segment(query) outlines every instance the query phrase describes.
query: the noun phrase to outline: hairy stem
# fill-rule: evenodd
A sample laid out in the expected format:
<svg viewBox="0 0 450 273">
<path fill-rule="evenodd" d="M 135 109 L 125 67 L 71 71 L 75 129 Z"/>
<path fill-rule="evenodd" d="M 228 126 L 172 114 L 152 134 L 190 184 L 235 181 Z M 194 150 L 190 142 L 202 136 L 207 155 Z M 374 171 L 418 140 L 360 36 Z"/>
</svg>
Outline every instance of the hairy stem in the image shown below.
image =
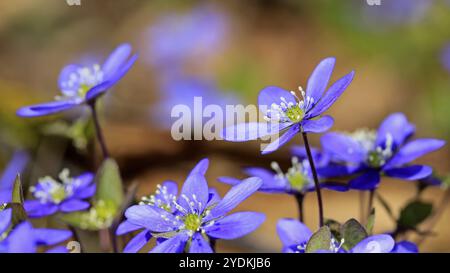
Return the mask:
<svg viewBox="0 0 450 273">
<path fill-rule="evenodd" d="M 99 121 L 97 113 L 96 105 L 96 101 L 92 101 L 94 102 L 89 103 L 90 108 L 91 108 L 93 120 L 94 122 L 97 139 L 100 145 L 104 159 L 109 158 L 109 153 L 104 138 Z"/>
<path fill-rule="evenodd" d="M 304 131 L 302 135 L 307 154 L 314 180 L 318 203 L 319 211 L 319 224 L 321 228 L 324 224 L 323 209 L 323 205 L 321 191 L 318 177 L 313 158 L 311 152 L 308 140 L 307 135 Z"/>
</svg>

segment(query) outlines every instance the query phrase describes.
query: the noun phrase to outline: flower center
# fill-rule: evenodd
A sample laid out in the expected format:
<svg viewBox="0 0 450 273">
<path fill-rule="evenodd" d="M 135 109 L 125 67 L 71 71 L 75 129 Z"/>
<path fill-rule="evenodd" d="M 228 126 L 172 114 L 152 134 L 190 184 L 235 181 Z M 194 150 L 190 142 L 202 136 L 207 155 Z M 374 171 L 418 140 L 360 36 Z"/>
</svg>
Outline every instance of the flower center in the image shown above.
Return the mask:
<svg viewBox="0 0 450 273">
<path fill-rule="evenodd" d="M 288 102 L 285 97 L 280 97 L 281 102 L 280 104 L 272 103 L 271 108 L 267 110 L 267 112 L 263 119 L 269 122 L 287 122 L 298 123 L 302 121 L 305 116 L 306 112 L 311 109 L 314 104 L 314 100 L 312 97 L 306 96 L 306 94 L 300 86 L 299 88 L 302 98 L 299 98 L 294 91 L 289 92 L 294 96 L 296 102 L 290 101 Z"/>
<path fill-rule="evenodd" d="M 286 179 L 289 183 L 291 188 L 299 192 L 304 192 L 309 184 L 310 183 L 309 166 L 307 160 L 300 162 L 297 157 L 292 157 L 291 161 L 293 165 L 288 169 L 287 173 L 283 173 L 277 162 L 272 162 L 271 166 L 273 170 L 277 173 L 276 175 L 281 178 Z"/>
<path fill-rule="evenodd" d="M 386 137 L 386 142 L 384 143 L 384 147 L 380 146 L 376 146 L 376 131 L 364 129 L 356 131 L 350 135 L 353 139 L 359 143 L 367 153 L 366 161 L 367 165 L 373 168 L 378 168 L 382 167 L 393 154 L 392 147 L 392 137 L 389 133 Z"/>
<path fill-rule="evenodd" d="M 69 172 L 66 168 L 59 174 L 60 183 L 51 177 L 45 177 L 40 179 L 36 186 L 30 188 L 30 190 L 33 194 L 35 198 L 39 200 L 43 203 L 51 202 L 55 204 L 59 204 L 73 194 L 74 186 L 81 182 L 76 179 L 69 177 Z"/>
<path fill-rule="evenodd" d="M 192 231 L 198 231 L 202 222 L 202 218 L 200 215 L 194 214 L 187 214 L 184 219 L 184 223 L 185 229 Z"/>
<path fill-rule="evenodd" d="M 73 72 L 69 75 L 68 80 L 62 83 L 62 93 L 65 95 L 62 97 L 56 97 L 56 99 L 65 99 L 69 98 L 80 99 L 84 99 L 88 91 L 93 87 L 98 84 L 102 82 L 104 77 L 103 72 L 99 64 L 95 64 L 91 66 L 82 67 Z"/>
</svg>

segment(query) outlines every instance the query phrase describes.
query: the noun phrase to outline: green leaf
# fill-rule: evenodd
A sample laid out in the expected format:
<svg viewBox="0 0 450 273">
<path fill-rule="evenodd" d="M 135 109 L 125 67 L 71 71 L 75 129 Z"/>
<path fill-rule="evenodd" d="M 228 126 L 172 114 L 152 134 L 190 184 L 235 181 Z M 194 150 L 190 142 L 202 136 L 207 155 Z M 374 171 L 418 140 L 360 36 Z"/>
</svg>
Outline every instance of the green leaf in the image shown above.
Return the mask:
<svg viewBox="0 0 450 273">
<path fill-rule="evenodd" d="M 325 224 L 325 225 L 329 227 L 331 232 L 334 237 L 335 238 L 340 241 L 341 237 L 340 231 L 341 225 L 340 223 L 332 219 L 326 219 Z"/>
<path fill-rule="evenodd" d="M 433 206 L 429 203 L 426 203 L 421 201 L 415 200 L 410 203 L 404 208 L 402 210 L 398 222 L 401 227 L 413 229 L 431 215 Z"/>
<path fill-rule="evenodd" d="M 119 209 L 124 200 L 124 193 L 119 168 L 116 162 L 112 159 L 106 159 L 101 166 L 96 176 L 97 189 L 96 198 L 98 200 L 102 200 L 107 203 L 113 205 L 117 209 Z"/>
<path fill-rule="evenodd" d="M 328 226 L 322 226 L 317 232 L 312 235 L 308 243 L 307 242 L 306 250 L 304 250 L 308 253 L 314 253 L 318 251 L 319 250 L 329 250 L 330 248 L 332 235 L 330 230 Z"/>
<path fill-rule="evenodd" d="M 368 235 L 364 227 L 356 220 L 352 218 L 345 223 L 341 226 L 341 235 L 344 240 L 343 249 L 348 250 L 354 247 L 355 245 L 368 236 Z"/>
<path fill-rule="evenodd" d="M 23 191 L 22 186 L 21 179 L 19 174 L 18 173 L 14 182 L 12 194 L 12 202 L 14 203 L 23 204 L 24 199 L 23 195 Z"/>
<path fill-rule="evenodd" d="M 367 220 L 367 223 L 365 228 L 368 234 L 368 235 L 372 235 L 375 222 L 375 208 L 373 208 L 370 215 L 369 216 Z"/>
</svg>

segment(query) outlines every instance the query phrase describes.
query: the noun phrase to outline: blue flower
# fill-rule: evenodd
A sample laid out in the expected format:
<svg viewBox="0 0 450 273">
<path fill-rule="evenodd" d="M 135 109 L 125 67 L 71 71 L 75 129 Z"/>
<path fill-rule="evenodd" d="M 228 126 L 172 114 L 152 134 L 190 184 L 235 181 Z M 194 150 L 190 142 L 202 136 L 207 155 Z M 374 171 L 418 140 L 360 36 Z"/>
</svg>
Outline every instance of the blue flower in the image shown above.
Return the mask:
<svg viewBox="0 0 450 273">
<path fill-rule="evenodd" d="M 258 167 L 250 167 L 244 169 L 245 174 L 251 177 L 257 177 L 262 180 L 262 184 L 258 191 L 269 193 L 285 193 L 295 195 L 304 195 L 308 192 L 314 191 L 315 187 L 311 168 L 309 162 L 306 158 L 306 153 L 304 147 L 295 147 L 292 152 L 298 156 L 291 157 L 291 162 L 292 166 L 285 172 L 283 172 L 278 163 L 273 161 L 271 164 L 271 170 Z M 323 166 L 328 164 L 327 156 L 316 149 L 312 149 L 312 153 L 314 162 L 317 162 L 318 166 Z M 323 182 L 320 187 L 338 191 L 344 191 L 348 190 L 345 185 L 333 182 Z M 220 177 L 218 181 L 232 185 L 236 185 L 242 182 L 242 180 L 231 177 Z"/>
<path fill-rule="evenodd" d="M 298 132 L 313 133 L 321 133 L 327 131 L 333 124 L 334 120 L 329 116 L 318 117 L 324 112 L 334 103 L 345 90 L 352 80 L 354 75 L 353 71 L 338 80 L 325 92 L 335 64 L 335 58 L 326 58 L 320 62 L 313 72 L 307 83 L 306 92 L 300 87 L 299 88 L 302 95 L 302 100 L 292 91 L 290 92 L 281 88 L 273 86 L 267 87 L 260 91 L 258 101 L 260 111 L 264 112 L 266 123 L 253 122 L 240 124 L 226 128 L 222 133 L 222 138 L 228 141 L 234 141 L 239 142 L 252 140 L 276 134 L 282 135 L 275 141 L 266 146 L 262 153 L 266 154 L 276 150 L 295 136 Z"/>
<path fill-rule="evenodd" d="M 63 68 L 60 74 L 58 82 L 62 95 L 56 96 L 55 101 L 21 108 L 17 111 L 17 115 L 23 117 L 35 117 L 48 115 L 71 109 L 80 105 L 94 101 L 117 83 L 128 71 L 133 65 L 137 58 L 137 54 L 130 57 L 132 49 L 129 44 L 120 44 L 110 55 L 102 65 L 96 64 L 89 66 L 83 66 L 76 64 L 70 64 Z"/>
<path fill-rule="evenodd" d="M 17 175 L 22 172 L 25 168 L 29 160 L 29 155 L 22 151 L 18 151 L 14 153 L 12 158 L 3 172 L 0 179 L 0 204 L 7 203 L 11 201 L 12 192 L 13 184 Z"/>
<path fill-rule="evenodd" d="M 313 233 L 306 225 L 299 221 L 294 219 L 281 219 L 277 224 L 277 232 L 283 245 L 282 251 L 285 253 L 304 253 L 308 242 Z M 342 244 L 337 242 L 334 238 L 331 241 L 330 248 L 322 250 L 319 252 L 334 253 L 389 253 L 394 248 L 395 242 L 393 238 L 389 235 L 382 234 L 376 235 L 369 236 L 357 243 L 354 247 L 347 251 L 341 248 Z"/>
<path fill-rule="evenodd" d="M 150 61 L 157 66 L 170 66 L 182 64 L 187 60 L 191 58 L 198 58 L 202 60 L 211 53 L 216 53 L 218 48 L 223 44 L 223 39 L 225 35 L 227 27 L 226 19 L 224 15 L 210 7 L 201 6 L 186 14 L 181 15 L 177 14 L 166 14 L 153 25 L 146 34 L 148 37 L 151 55 Z"/>
<path fill-rule="evenodd" d="M 445 145 L 445 141 L 436 139 L 417 139 L 407 142 L 407 141 L 413 134 L 415 130 L 415 126 L 409 122 L 402 113 L 394 113 L 387 117 L 379 127 L 377 132 L 373 131 L 365 130 L 358 131 L 352 134 L 334 133 L 329 133 L 323 136 L 321 140 L 323 148 L 332 156 L 333 160 L 344 163 L 354 168 L 354 173 L 359 175 L 348 183 L 350 188 L 361 190 L 374 190 L 379 184 L 381 175 L 385 175 L 390 177 L 413 181 L 428 177 L 432 172 L 432 168 L 424 165 L 406 165 L 423 155 L 439 149 Z"/>
<path fill-rule="evenodd" d="M 35 199 L 33 200 L 26 200 L 24 206 L 28 216 L 33 218 L 51 215 L 59 211 L 66 213 L 77 211 L 84 210 L 90 207 L 89 202 L 83 200 L 92 197 L 96 190 L 96 186 L 93 182 L 94 176 L 92 173 L 84 173 L 74 178 L 70 177 L 67 169 L 63 170 L 59 176 L 60 182 L 50 177 L 45 177 L 39 180 L 36 186 L 30 188 L 30 190 Z"/>
<path fill-rule="evenodd" d="M 0 253 L 35 253 L 40 246 L 51 246 L 62 242 L 68 239 L 72 236 L 71 232 L 66 230 L 50 229 L 36 229 L 27 221 L 21 223 L 11 228 L 12 209 L 7 209 L 0 212 Z M 56 247 L 47 251 L 52 253 L 61 252 L 67 252 L 66 247 L 60 246 L 62 247 Z"/>
<path fill-rule="evenodd" d="M 236 239 L 253 231 L 262 224 L 265 219 L 264 214 L 253 212 L 239 212 L 229 215 L 225 215 L 258 189 L 262 183 L 259 178 L 250 178 L 244 182 L 234 187 L 221 200 L 215 191 L 210 190 L 204 175 L 208 166 L 208 160 L 204 159 L 191 171 L 184 184 L 178 197 L 176 195 L 177 191 L 174 183 L 166 183 L 158 189 L 157 194 L 143 200 L 140 205 L 136 205 L 129 208 L 125 211 L 126 220 L 118 227 L 117 234 L 123 234 L 135 230 L 143 230 L 131 240 L 125 249 L 126 252 L 136 252 L 145 245 L 152 236 L 157 237 L 157 245 L 152 249 L 152 253 L 164 252 L 169 253 L 178 253 L 186 251 L 192 253 L 204 252 L 208 253 L 213 252 L 209 240 L 222 239 Z"/>
<path fill-rule="evenodd" d="M 419 251 L 417 245 L 412 242 L 404 240 L 405 241 L 401 241 L 395 244 L 395 246 L 391 252 L 392 253 L 418 253 Z"/>
</svg>

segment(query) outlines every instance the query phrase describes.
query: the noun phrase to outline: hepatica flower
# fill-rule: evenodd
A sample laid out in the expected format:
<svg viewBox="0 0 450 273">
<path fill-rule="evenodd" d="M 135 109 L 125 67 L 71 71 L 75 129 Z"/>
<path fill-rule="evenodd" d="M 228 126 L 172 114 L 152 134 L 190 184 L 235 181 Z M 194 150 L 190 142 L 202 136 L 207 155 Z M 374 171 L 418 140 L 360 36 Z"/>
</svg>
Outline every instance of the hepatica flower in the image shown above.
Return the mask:
<svg viewBox="0 0 450 273">
<path fill-rule="evenodd" d="M 159 238 L 158 243 L 150 252 L 157 253 L 161 252 L 170 253 L 186 252 L 195 253 L 201 252 L 206 253 L 214 252 L 211 246 L 211 240 L 222 239 L 235 239 L 254 231 L 265 219 L 264 214 L 253 212 L 239 212 L 227 215 L 231 210 L 257 190 L 261 185 L 260 178 L 250 178 L 246 181 L 234 187 L 221 199 L 210 190 L 204 177 L 208 164 L 208 160 L 204 159 L 191 172 L 184 183 L 179 196 L 176 196 L 175 188 L 170 189 L 174 184 L 165 184 L 158 189 L 157 194 L 140 204 L 131 207 L 125 212 L 126 220 L 118 229 L 117 233 L 122 234 L 130 230 L 145 229 L 133 239 L 133 243 L 140 246 L 132 250 L 137 251 L 147 242 L 150 235 Z M 128 245 L 127 250 L 131 249 Z"/>
<path fill-rule="evenodd" d="M 264 118 L 267 122 L 263 123 L 253 122 L 240 124 L 226 128 L 222 133 L 223 140 L 232 141 L 247 141 L 265 137 L 276 134 L 282 135 L 275 141 L 266 146 L 262 153 L 266 154 L 274 151 L 294 137 L 298 132 L 311 133 L 319 133 L 327 131 L 333 124 L 333 119 L 329 116 L 321 116 L 339 97 L 351 82 L 354 75 L 353 71 L 338 80 L 325 92 L 335 64 L 335 58 L 326 58 L 320 62 L 311 75 L 307 83 L 306 92 L 299 86 L 300 97 L 293 91 L 288 91 L 278 87 L 272 86 L 267 87 L 260 91 L 258 99 L 259 109 L 265 114 Z"/>
<path fill-rule="evenodd" d="M 252 167 L 244 169 L 246 175 L 259 178 L 263 181 L 259 191 L 270 193 L 286 193 L 296 195 L 305 195 L 307 192 L 314 191 L 315 187 L 310 165 L 308 160 L 304 158 L 300 159 L 294 155 L 291 159 L 291 167 L 285 172 L 283 172 L 278 163 L 273 161 L 271 164 L 271 170 L 258 167 Z M 348 189 L 343 185 L 332 183 L 321 183 L 321 187 L 339 191 L 345 191 Z M 242 182 L 242 180 L 230 177 L 221 177 L 217 180 L 221 182 L 233 185 L 236 185 Z M 313 154 L 315 162 L 323 162 L 321 158 L 322 154 L 315 150 Z"/>
<path fill-rule="evenodd" d="M 23 117 L 33 117 L 49 115 L 71 109 L 80 105 L 94 101 L 117 83 L 128 71 L 133 65 L 137 58 L 137 54 L 130 57 L 132 49 L 129 44 L 120 44 L 110 55 L 102 65 L 98 64 L 94 64 L 87 66 L 83 66 L 76 64 L 70 64 L 63 68 L 59 76 L 58 85 L 62 94 L 55 97 L 55 101 L 21 108 L 17 111 L 17 115 Z"/>
<path fill-rule="evenodd" d="M 385 175 L 390 177 L 413 181 L 421 179 L 431 175 L 432 171 L 431 167 L 423 165 L 407 165 L 412 161 L 426 154 L 439 149 L 445 144 L 445 141 L 436 139 L 416 139 L 408 142 L 407 140 L 411 137 L 415 130 L 415 126 L 409 122 L 403 114 L 399 113 L 394 113 L 387 117 L 382 123 L 377 131 L 361 130 L 352 134 L 334 133 L 329 133 L 323 136 L 321 140 L 323 148 L 329 152 L 335 160 L 345 163 L 349 165 L 355 166 L 355 173 L 359 175 L 348 183 L 350 188 L 361 190 L 374 190 L 379 184 L 381 175 Z"/>
<path fill-rule="evenodd" d="M 40 246 L 52 246 L 60 243 L 68 239 L 72 236 L 71 232 L 66 230 L 50 229 L 39 229 L 33 228 L 29 222 L 23 222 L 13 227 L 11 223 L 12 209 L 7 209 L 0 212 L 0 253 L 35 253 Z M 63 245 L 49 250 L 48 252 L 67 252 L 67 249 Z"/>
<path fill-rule="evenodd" d="M 306 225 L 299 221 L 294 219 L 281 219 L 277 224 L 277 232 L 283 245 L 282 251 L 285 253 L 304 253 L 308 242 L 313 234 L 311 230 Z M 329 248 L 321 250 L 320 252 L 331 253 L 389 253 L 394 248 L 395 242 L 393 238 L 389 235 L 381 234 L 379 235 L 375 235 L 369 236 L 363 239 L 352 248 L 348 250 L 344 250 L 342 247 L 343 241 L 339 242 L 336 239 L 332 238 Z"/>
<path fill-rule="evenodd" d="M 61 212 L 65 213 L 84 210 L 90 207 L 90 203 L 84 200 L 87 199 L 94 195 L 97 186 L 93 183 L 94 175 L 91 173 L 85 173 L 73 178 L 69 176 L 69 171 L 66 169 L 61 172 L 59 176 L 59 182 L 51 177 L 45 177 L 39 180 L 36 186 L 29 188 L 35 200 L 25 200 L 24 207 L 29 217 L 42 217 L 51 215 L 57 212 Z"/>
</svg>

